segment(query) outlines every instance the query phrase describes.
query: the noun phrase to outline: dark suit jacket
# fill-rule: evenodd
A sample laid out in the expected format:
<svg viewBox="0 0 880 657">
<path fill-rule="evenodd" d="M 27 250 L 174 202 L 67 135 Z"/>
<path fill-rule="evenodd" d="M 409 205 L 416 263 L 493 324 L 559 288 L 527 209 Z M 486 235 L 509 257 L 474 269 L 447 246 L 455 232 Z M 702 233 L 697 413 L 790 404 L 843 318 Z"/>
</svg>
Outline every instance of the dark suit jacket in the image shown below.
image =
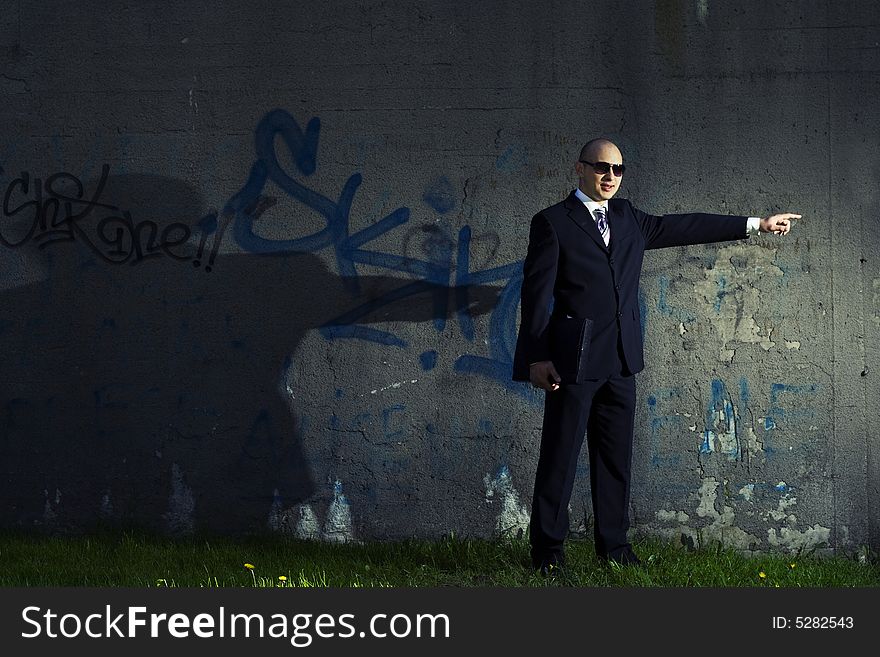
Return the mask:
<svg viewBox="0 0 880 657">
<path fill-rule="evenodd" d="M 548 331 L 552 308 L 554 319 L 568 316 L 593 319 L 592 334 L 584 368 L 584 379 L 610 377 L 617 362 L 617 337 L 621 334 L 626 367 L 634 374 L 644 368 L 638 297 L 638 287 L 644 251 L 650 249 L 742 239 L 747 237 L 747 217 L 697 213 L 654 216 L 637 209 L 626 199 L 610 199 L 607 216 L 611 233 L 610 245 L 607 249 L 589 212 L 573 191 L 565 200 L 541 211 L 532 218 L 521 293 L 521 321 L 514 360 L 512 380 L 529 381 L 529 363 L 552 359 Z"/>
</svg>

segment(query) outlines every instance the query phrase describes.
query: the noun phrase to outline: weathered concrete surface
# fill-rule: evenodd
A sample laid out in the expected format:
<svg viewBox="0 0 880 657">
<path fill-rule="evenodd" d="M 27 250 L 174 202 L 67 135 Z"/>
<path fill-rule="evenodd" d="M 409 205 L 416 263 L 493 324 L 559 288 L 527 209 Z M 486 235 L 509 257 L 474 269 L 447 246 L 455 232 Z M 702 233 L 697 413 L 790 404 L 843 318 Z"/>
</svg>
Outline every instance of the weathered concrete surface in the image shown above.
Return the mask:
<svg viewBox="0 0 880 657">
<path fill-rule="evenodd" d="M 0 522 L 7 527 L 80 532 L 103 522 L 177 533 L 277 531 L 330 540 L 515 533 L 526 527 L 540 431 L 541 396 L 508 380 L 518 315 L 519 274 L 532 213 L 566 196 L 574 184 L 573 163 L 582 142 L 601 133 L 618 141 L 629 168 L 620 194 L 656 214 L 690 209 L 741 214 L 803 213 L 789 236 L 650 252 L 641 286 L 647 367 L 639 376 L 632 515 L 636 530 L 697 543 L 716 539 L 744 549 L 851 551 L 880 544 L 878 441 L 880 270 L 876 221 L 880 207 L 880 12 L 872 1 L 775 3 L 659 0 L 627 3 L 297 3 L 296 7 L 233 1 L 206 12 L 184 3 L 138 3 L 114 12 L 81 3 L 7 3 L 0 17 L 3 217 L 0 227 L 0 351 L 4 359 L 0 398 Z M 585 449 L 571 508 L 574 528 L 588 531 L 591 512 Z M 466 299 L 444 294 L 437 285 L 482 285 Z M 66 204 L 59 198 L 96 197 L 100 205 Z"/>
</svg>

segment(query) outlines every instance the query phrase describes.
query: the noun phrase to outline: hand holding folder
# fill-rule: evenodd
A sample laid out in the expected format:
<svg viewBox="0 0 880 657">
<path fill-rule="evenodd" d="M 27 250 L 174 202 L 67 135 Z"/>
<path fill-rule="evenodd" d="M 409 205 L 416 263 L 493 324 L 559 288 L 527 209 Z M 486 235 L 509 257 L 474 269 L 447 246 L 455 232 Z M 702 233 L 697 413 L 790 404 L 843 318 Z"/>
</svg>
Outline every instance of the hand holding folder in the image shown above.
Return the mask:
<svg viewBox="0 0 880 657">
<path fill-rule="evenodd" d="M 563 383 L 574 384 L 581 383 L 585 377 L 584 367 L 588 358 L 592 333 L 593 321 L 588 318 L 576 318 L 565 316 L 551 316 L 548 328 L 551 359 Z"/>
</svg>

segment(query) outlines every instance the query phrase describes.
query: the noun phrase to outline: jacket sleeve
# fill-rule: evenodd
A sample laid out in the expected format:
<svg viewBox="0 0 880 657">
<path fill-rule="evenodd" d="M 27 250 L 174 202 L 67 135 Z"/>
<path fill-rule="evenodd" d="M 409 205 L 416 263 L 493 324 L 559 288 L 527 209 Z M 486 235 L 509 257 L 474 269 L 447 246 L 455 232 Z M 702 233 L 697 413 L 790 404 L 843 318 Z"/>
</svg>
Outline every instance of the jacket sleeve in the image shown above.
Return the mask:
<svg viewBox="0 0 880 657">
<path fill-rule="evenodd" d="M 527 255 L 523 267 L 523 279 L 521 291 L 521 320 L 519 340 L 526 364 L 550 359 L 547 331 L 559 257 L 559 245 L 555 231 L 545 216 L 540 213 L 534 216 L 531 223 Z"/>
<path fill-rule="evenodd" d="M 744 239 L 748 238 L 747 225 L 748 217 L 702 213 L 672 214 L 657 216 L 648 214 L 634 207 L 630 203 L 630 207 L 644 237 L 646 249 L 652 249 Z"/>
</svg>

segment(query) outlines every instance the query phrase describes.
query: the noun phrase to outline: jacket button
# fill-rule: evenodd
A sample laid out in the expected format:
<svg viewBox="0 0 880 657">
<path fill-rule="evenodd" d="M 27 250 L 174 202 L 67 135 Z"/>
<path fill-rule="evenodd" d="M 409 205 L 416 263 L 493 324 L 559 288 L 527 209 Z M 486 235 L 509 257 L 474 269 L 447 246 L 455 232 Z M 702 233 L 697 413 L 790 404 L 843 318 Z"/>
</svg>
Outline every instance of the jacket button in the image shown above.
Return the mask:
<svg viewBox="0 0 880 657">
<path fill-rule="evenodd" d="M 615 286 L 615 290 L 619 290 L 620 289 L 620 285 L 618 284 L 616 285 Z"/>
<path fill-rule="evenodd" d="M 619 310 L 617 313 L 617 317 L 621 317 L 622 314 Z"/>
<path fill-rule="evenodd" d="M 614 259 L 612 258 L 609 259 L 609 264 L 612 265 L 614 264 Z"/>
</svg>

